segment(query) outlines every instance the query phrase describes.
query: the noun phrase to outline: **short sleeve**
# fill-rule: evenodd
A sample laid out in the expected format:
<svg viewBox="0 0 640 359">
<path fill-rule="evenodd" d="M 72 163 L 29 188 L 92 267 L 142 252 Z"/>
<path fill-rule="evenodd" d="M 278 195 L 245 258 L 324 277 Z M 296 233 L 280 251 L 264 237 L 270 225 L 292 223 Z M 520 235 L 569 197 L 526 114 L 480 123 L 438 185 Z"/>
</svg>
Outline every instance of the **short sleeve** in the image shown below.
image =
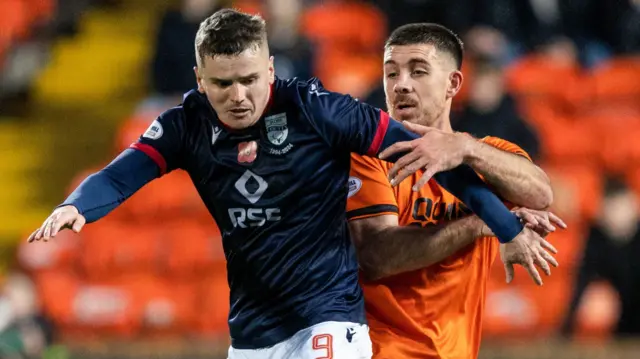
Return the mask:
<svg viewBox="0 0 640 359">
<path fill-rule="evenodd" d="M 482 142 L 486 144 L 494 147 L 498 149 L 518 155 L 524 157 L 530 161 L 534 162 L 533 161 L 529 154 L 523 149 L 519 146 L 513 143 L 503 139 L 489 136 L 482 138 Z"/>
<path fill-rule="evenodd" d="M 349 190 L 347 202 L 347 218 L 351 220 L 377 216 L 387 214 L 398 214 L 398 206 L 394 190 L 391 186 L 387 178 L 387 173 L 386 169 L 381 161 L 374 158 L 364 157 L 356 154 L 352 154 L 350 177 L 349 178 Z"/>
<path fill-rule="evenodd" d="M 180 156 L 182 152 L 185 133 L 185 114 L 181 107 L 176 107 L 165 112 L 152 122 L 148 128 L 135 143 L 133 143 L 130 147 L 143 152 L 153 160 L 158 166 L 162 175 L 180 167 Z"/>
</svg>

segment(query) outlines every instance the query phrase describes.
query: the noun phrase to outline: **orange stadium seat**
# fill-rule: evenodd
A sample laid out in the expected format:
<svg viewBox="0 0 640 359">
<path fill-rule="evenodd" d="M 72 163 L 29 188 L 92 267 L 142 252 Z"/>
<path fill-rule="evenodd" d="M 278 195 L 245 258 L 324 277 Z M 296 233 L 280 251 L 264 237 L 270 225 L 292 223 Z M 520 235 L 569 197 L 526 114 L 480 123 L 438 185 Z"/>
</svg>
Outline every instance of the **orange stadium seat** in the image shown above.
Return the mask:
<svg viewBox="0 0 640 359">
<path fill-rule="evenodd" d="M 145 275 L 128 275 L 120 280 L 121 286 L 131 293 L 132 303 L 132 310 L 141 323 L 142 334 L 153 334 L 157 335 L 188 331 L 194 324 L 198 309 L 196 305 L 197 291 L 197 282 L 173 282 L 159 276 Z"/>
<path fill-rule="evenodd" d="M 506 284 L 504 274 L 498 279 L 493 275 L 489 281 L 487 289 L 487 297 L 483 327 L 485 337 L 516 338 L 531 338 L 548 336 L 555 333 L 560 323 L 564 320 L 563 316 L 570 301 L 572 286 L 571 277 L 567 272 L 556 269 L 549 278 L 543 275 L 544 286 L 540 287 L 536 286 L 522 267 L 517 266 L 514 282 Z M 501 261 L 495 261 L 501 266 Z"/>
<path fill-rule="evenodd" d="M 170 100 L 159 100 L 155 101 L 148 101 L 141 104 L 120 126 L 116 135 L 115 150 L 118 152 L 122 151 L 127 148 L 141 136 L 156 118 L 166 110 L 178 104 L 179 101 L 173 102 Z"/>
<path fill-rule="evenodd" d="M 198 330 L 201 334 L 216 336 L 227 335 L 228 331 L 227 322 L 230 305 L 229 304 L 229 289 L 227 281 L 226 263 L 217 263 L 213 269 L 200 281 L 198 306 L 199 310 L 199 319 L 197 325 Z"/>
<path fill-rule="evenodd" d="M 131 291 L 115 280 L 97 281 L 85 282 L 79 286 L 73 300 L 73 306 L 74 312 L 72 317 L 74 321 L 72 325 L 76 335 L 85 332 L 91 336 L 102 337 L 107 335 L 111 336 L 128 337 L 134 336 L 140 329 L 141 321 L 136 309 Z"/>
<path fill-rule="evenodd" d="M 40 299 L 43 311 L 58 325 L 69 326 L 74 320 L 74 299 L 80 287 L 80 280 L 73 272 L 66 270 L 61 270 L 57 271 L 51 271 L 36 273 L 33 276 Z"/>
<path fill-rule="evenodd" d="M 320 47 L 340 47 L 346 50 L 357 51 L 353 49 L 370 50 L 379 52 L 387 34 L 386 26 L 386 19 L 379 9 L 372 5 L 357 1 L 324 1 L 310 7 L 303 15 L 301 21 L 301 30 L 304 36 L 313 41 Z"/>
<path fill-rule="evenodd" d="M 119 218 L 125 221 L 130 221 L 138 223 L 156 223 L 161 220 L 170 220 L 177 217 L 183 217 L 198 218 L 203 221 L 211 222 L 211 219 L 206 208 L 187 173 L 180 170 L 176 170 L 148 184 L 128 199 L 120 208 Z"/>
<path fill-rule="evenodd" d="M 240 0 L 238 1 L 233 1 L 233 7 L 238 10 L 246 13 L 253 14 L 260 14 L 264 16 L 263 9 L 259 1 L 251 0 Z"/>
<path fill-rule="evenodd" d="M 36 274 L 34 278 L 41 298 L 43 310 L 64 333 L 75 336 L 100 336 L 106 334 L 125 336 L 133 335 L 138 327 L 136 317 L 133 308 L 130 294 L 124 289 L 108 282 L 96 282 L 90 283 L 83 281 L 70 271 L 52 271 L 50 272 Z"/>
<path fill-rule="evenodd" d="M 85 228 L 82 234 L 80 263 L 86 277 L 99 280 L 110 278 L 115 278 L 119 275 L 134 272 L 152 273 L 157 271 L 160 252 L 161 248 L 160 241 L 163 235 L 163 228 L 156 226 L 143 226 L 132 223 L 123 223 L 108 219 L 104 219 Z"/>
<path fill-rule="evenodd" d="M 204 225 L 200 222 L 192 220 L 187 219 L 163 226 L 163 232 L 165 236 L 162 241 L 162 264 L 168 275 L 173 278 L 197 278 L 202 276 L 202 273 L 209 272 L 218 263 L 224 263 L 225 259 L 219 231 L 215 225 Z"/>
<path fill-rule="evenodd" d="M 640 111 L 640 70 L 640 56 L 629 56 L 613 58 L 603 63 L 594 70 L 589 78 L 594 95 L 593 100 L 600 106 L 620 106 L 625 107 L 630 106 L 634 107 L 636 111 Z"/>
<path fill-rule="evenodd" d="M 321 55 L 323 61 L 317 62 L 315 71 L 325 88 L 331 91 L 345 93 L 357 98 L 365 97 L 370 91 L 380 83 L 382 74 L 381 59 L 380 54 L 360 54 L 358 55 L 333 49 L 325 52 Z M 335 74 L 338 70 L 339 75 Z"/>
<path fill-rule="evenodd" d="M 29 20 L 27 3 L 22 0 L 4 0 L 0 2 L 0 39 L 7 40 L 13 40 L 19 37 L 25 36 L 27 34 L 29 25 Z"/>
<path fill-rule="evenodd" d="M 21 0 L 4 0 L 0 2 L 0 66 L 2 66 L 4 56 L 14 41 L 19 38 L 25 36 L 28 30 L 29 22 L 28 12 L 24 2 Z"/>
<path fill-rule="evenodd" d="M 57 5 L 56 1 L 52 0 L 24 0 L 28 5 L 28 9 L 33 22 L 46 22 L 52 18 Z"/>
<path fill-rule="evenodd" d="M 19 243 L 17 255 L 20 265 L 27 271 L 32 273 L 37 272 L 52 271 L 64 269 L 69 270 L 75 269 L 78 258 L 81 236 L 69 230 L 64 230 L 58 234 L 54 240 L 47 243 L 41 242 L 33 243 L 29 243 L 23 240 Z M 27 238 L 30 232 L 23 237 Z"/>
<path fill-rule="evenodd" d="M 586 121 L 563 114 L 547 104 L 544 99 L 526 101 L 522 105 L 523 110 L 526 115 L 528 120 L 539 132 L 541 144 L 541 151 L 545 159 L 552 161 L 567 161 L 580 160 L 584 158 L 594 158 L 600 150 L 598 147 L 598 135 L 594 128 Z"/>
<path fill-rule="evenodd" d="M 576 161 L 571 163 L 563 162 L 542 164 L 542 167 L 548 174 L 554 187 L 555 199 L 556 204 L 563 197 L 567 198 L 564 202 L 569 203 L 568 208 L 558 214 L 567 221 L 580 220 L 591 220 L 597 216 L 602 200 L 603 183 L 604 179 L 601 168 L 597 164 L 586 162 L 580 162 Z M 573 213 L 576 217 L 571 217 Z M 561 198 L 557 198 L 560 194 Z"/>
<path fill-rule="evenodd" d="M 543 100 L 555 107 L 571 109 L 581 105 L 589 98 L 590 90 L 585 84 L 584 77 L 578 66 L 561 66 L 541 55 L 529 55 L 518 60 L 505 71 L 507 88 L 522 101 L 535 100 Z"/>
<path fill-rule="evenodd" d="M 599 160 L 603 163 L 606 170 L 615 173 L 624 174 L 629 165 L 640 161 L 640 142 L 636 140 L 640 137 L 640 112 L 636 114 L 620 108 L 617 111 L 612 109 L 606 112 L 598 112 L 590 116 L 585 116 L 579 119 L 593 128 L 593 132 L 598 134 L 596 145 Z"/>
</svg>

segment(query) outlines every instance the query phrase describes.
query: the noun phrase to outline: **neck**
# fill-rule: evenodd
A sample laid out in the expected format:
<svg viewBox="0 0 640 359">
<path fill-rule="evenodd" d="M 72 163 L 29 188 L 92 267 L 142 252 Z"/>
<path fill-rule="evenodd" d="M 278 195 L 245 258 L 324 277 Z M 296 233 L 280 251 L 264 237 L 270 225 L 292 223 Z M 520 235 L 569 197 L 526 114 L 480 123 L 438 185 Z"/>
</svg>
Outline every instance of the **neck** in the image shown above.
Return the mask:
<svg viewBox="0 0 640 359">
<path fill-rule="evenodd" d="M 445 106 L 442 112 L 433 122 L 429 127 L 435 128 L 440 130 L 446 132 L 452 133 L 453 131 L 451 124 L 450 117 L 451 105 L 450 100 Z"/>
</svg>

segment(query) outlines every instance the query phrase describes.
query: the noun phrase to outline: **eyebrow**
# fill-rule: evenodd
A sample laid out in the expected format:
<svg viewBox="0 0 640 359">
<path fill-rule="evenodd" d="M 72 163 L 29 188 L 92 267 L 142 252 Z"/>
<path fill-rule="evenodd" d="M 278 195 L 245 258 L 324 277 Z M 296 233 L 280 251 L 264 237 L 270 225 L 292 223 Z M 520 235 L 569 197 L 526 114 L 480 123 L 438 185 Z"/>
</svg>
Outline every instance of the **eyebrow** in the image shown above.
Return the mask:
<svg viewBox="0 0 640 359">
<path fill-rule="evenodd" d="M 227 79 L 212 77 L 209 78 L 210 81 L 218 83 L 232 83 L 236 81 L 248 80 L 254 78 L 256 78 L 260 75 L 257 73 L 253 73 L 246 76 L 239 77 L 234 79 Z"/>
<path fill-rule="evenodd" d="M 421 58 L 416 57 L 409 59 L 409 64 L 411 65 L 422 64 L 428 66 L 430 66 L 429 62 Z M 398 65 L 396 64 L 398 63 L 391 59 L 388 60 L 384 62 L 385 65 L 389 64 L 392 65 Z"/>
</svg>

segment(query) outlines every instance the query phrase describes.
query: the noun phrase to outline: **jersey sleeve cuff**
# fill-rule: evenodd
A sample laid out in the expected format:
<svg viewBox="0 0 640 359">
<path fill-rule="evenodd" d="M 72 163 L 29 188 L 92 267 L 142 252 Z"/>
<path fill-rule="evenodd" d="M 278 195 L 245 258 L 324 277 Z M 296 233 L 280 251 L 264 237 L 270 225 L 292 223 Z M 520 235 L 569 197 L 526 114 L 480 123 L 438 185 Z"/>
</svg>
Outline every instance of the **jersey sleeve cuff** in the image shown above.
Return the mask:
<svg viewBox="0 0 640 359">
<path fill-rule="evenodd" d="M 347 213 L 347 219 L 352 220 L 365 218 L 372 217 L 389 214 L 394 215 L 398 215 L 398 207 L 394 205 L 375 205 L 366 207 L 349 211 Z"/>
<path fill-rule="evenodd" d="M 144 153 L 148 156 L 158 165 L 160 172 L 160 176 L 164 175 L 167 171 L 167 164 L 165 159 L 160 152 L 153 147 L 147 144 L 139 143 L 139 142 L 131 145 L 130 148 L 138 150 Z"/>
<path fill-rule="evenodd" d="M 389 115 L 384 111 L 380 110 L 380 116 L 376 132 L 373 140 L 369 148 L 366 153 L 369 156 L 375 156 L 379 151 L 387 131 L 389 124 Z"/>
</svg>

